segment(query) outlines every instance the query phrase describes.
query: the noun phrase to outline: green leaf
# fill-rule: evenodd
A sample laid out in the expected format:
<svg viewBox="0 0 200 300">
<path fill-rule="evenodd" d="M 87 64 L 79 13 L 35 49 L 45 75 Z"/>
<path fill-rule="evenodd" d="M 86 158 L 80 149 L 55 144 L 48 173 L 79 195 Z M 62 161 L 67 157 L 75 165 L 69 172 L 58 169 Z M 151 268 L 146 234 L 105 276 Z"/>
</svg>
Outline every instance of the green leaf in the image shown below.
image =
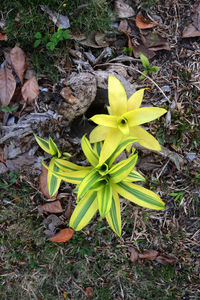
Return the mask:
<svg viewBox="0 0 200 300">
<path fill-rule="evenodd" d="M 114 184 L 114 190 L 120 194 L 123 197 L 140 206 L 152 209 L 159 210 L 164 209 L 165 205 L 158 195 L 153 192 L 138 185 L 128 182 L 123 181 L 116 184 Z"/>
<path fill-rule="evenodd" d="M 37 39 L 41 39 L 42 38 L 42 34 L 39 32 L 38 31 L 35 35 L 36 40 Z"/>
<path fill-rule="evenodd" d="M 101 218 L 103 219 L 105 216 L 109 211 L 111 207 L 112 201 L 112 189 L 110 183 L 106 183 L 102 188 L 97 191 L 97 193 L 98 207 Z"/>
<path fill-rule="evenodd" d="M 58 149 L 56 145 L 53 141 L 51 137 L 49 137 L 49 144 L 50 154 L 53 156 L 57 154 L 59 150 Z"/>
<path fill-rule="evenodd" d="M 159 69 L 160 68 L 156 66 L 152 66 L 151 68 L 150 66 L 150 71 L 156 73 Z"/>
<path fill-rule="evenodd" d="M 137 161 L 138 156 L 136 153 L 135 155 L 131 155 L 126 159 L 122 161 L 121 161 L 112 167 L 109 172 L 110 178 L 111 176 L 110 180 L 112 183 L 116 183 L 126 179 L 126 178 L 132 170 L 134 167 Z"/>
<path fill-rule="evenodd" d="M 149 65 L 149 61 L 147 57 L 141 53 L 140 52 L 140 57 L 142 64 L 146 70 L 147 68 L 148 70 Z"/>
<path fill-rule="evenodd" d="M 95 214 L 97 210 L 97 193 L 95 192 L 89 192 L 85 194 L 85 195 L 79 202 L 76 207 L 70 219 L 69 226 L 75 230 L 75 231 L 79 231 L 80 230 L 87 225 Z"/>
<path fill-rule="evenodd" d="M 125 181 L 133 182 L 140 181 L 146 181 L 146 179 L 139 173 L 135 170 L 132 170 L 129 174 L 124 180 Z"/>
<path fill-rule="evenodd" d="M 71 37 L 69 33 L 71 32 L 69 30 L 65 30 L 64 32 L 63 30 L 63 37 L 66 39 L 70 39 L 70 37 Z"/>
<path fill-rule="evenodd" d="M 99 158 L 95 151 L 93 150 L 89 141 L 86 137 L 87 136 L 83 136 L 81 143 L 81 146 L 84 153 L 86 157 L 90 163 L 91 165 L 95 167 L 98 163 L 99 162 Z"/>
<path fill-rule="evenodd" d="M 110 226 L 115 233 L 120 237 L 121 235 L 121 216 L 120 205 L 120 201 L 118 195 L 114 190 L 113 193 L 111 207 L 107 215 L 106 216 L 107 221 Z"/>
<path fill-rule="evenodd" d="M 60 179 L 53 175 L 54 174 L 50 171 L 51 169 L 56 172 L 60 170 L 59 169 L 55 164 L 55 158 L 52 158 L 49 165 L 49 169 L 47 177 L 48 189 L 50 197 L 50 198 L 53 197 L 58 190 L 60 186 L 61 180 L 62 179 Z"/>
<path fill-rule="evenodd" d="M 48 42 L 46 45 L 49 50 L 53 51 L 55 47 L 55 44 L 52 42 Z"/>
<path fill-rule="evenodd" d="M 127 137 L 128 138 L 124 138 L 121 143 L 120 143 L 116 149 L 112 154 L 107 161 L 107 162 L 109 166 L 110 168 L 111 166 L 119 154 L 127 148 L 127 146 L 133 144 L 133 143 L 138 141 L 138 139 L 137 138 Z"/>
<path fill-rule="evenodd" d="M 49 146 L 49 143 L 45 140 L 39 137 L 34 134 L 34 136 L 39 146 L 46 152 L 50 154 L 51 154 Z"/>
<path fill-rule="evenodd" d="M 63 152 L 62 155 L 63 160 L 64 159 L 72 157 L 71 156 L 71 154 L 67 153 L 68 152 Z"/>
<path fill-rule="evenodd" d="M 56 158 L 55 163 L 60 169 L 60 170 L 68 172 L 76 171 L 81 170 L 86 170 L 84 169 L 91 170 L 92 167 L 85 167 L 77 165 L 71 162 L 67 161 L 63 159 L 57 159 Z"/>
<path fill-rule="evenodd" d="M 93 186 L 95 184 L 99 181 L 102 181 L 103 179 L 99 174 L 96 169 L 92 169 L 84 178 L 80 184 L 77 196 L 77 200 L 84 196 L 86 192 L 88 192 Z"/>
<path fill-rule="evenodd" d="M 93 145 L 94 150 L 99 157 L 100 155 L 103 144 L 102 142 L 98 142 L 94 143 L 94 147 Z"/>
<path fill-rule="evenodd" d="M 34 48 L 38 47 L 40 45 L 41 41 L 41 39 L 40 41 L 39 39 L 35 41 L 33 47 L 34 45 Z"/>
<path fill-rule="evenodd" d="M 88 173 L 89 172 L 88 169 L 84 170 L 68 172 L 56 172 L 48 167 L 44 162 L 42 162 L 43 166 L 47 169 L 51 171 L 53 175 L 54 175 L 60 179 L 70 183 L 76 184 L 80 184 L 83 180 L 83 179 Z"/>
</svg>

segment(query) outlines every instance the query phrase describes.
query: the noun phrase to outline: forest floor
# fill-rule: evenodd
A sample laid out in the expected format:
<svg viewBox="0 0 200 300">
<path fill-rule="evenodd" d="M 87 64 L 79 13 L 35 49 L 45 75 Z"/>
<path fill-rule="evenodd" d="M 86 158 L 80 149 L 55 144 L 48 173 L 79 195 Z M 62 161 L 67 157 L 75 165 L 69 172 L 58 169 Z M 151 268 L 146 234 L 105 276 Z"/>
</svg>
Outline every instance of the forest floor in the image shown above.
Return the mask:
<svg viewBox="0 0 200 300">
<path fill-rule="evenodd" d="M 70 4 L 64 1 L 43 1 L 43 6 L 51 2 L 49 9 L 69 17 L 70 25 L 68 29 L 70 37 L 58 42 L 53 50 L 49 49 L 45 40 L 34 47 L 34 42 L 47 34 L 48 38 L 59 29 L 49 18 L 47 8 L 43 11 L 38 0 L 22 1 L 3 1 L 1 9 L 0 24 L 0 63 L 10 62 L 6 55 L 16 45 L 23 50 L 39 85 L 38 103 L 24 106 L 24 101 L 20 94 L 15 93 L 6 107 L 2 104 L 0 111 L 1 134 L 0 139 L 0 209 L 1 284 L 0 295 L 1 300 L 20 299 L 50 300 L 54 299 L 141 300 L 145 299 L 180 300 L 200 300 L 200 207 L 199 203 L 200 189 L 200 123 L 199 119 L 200 107 L 200 64 L 199 29 L 200 1 L 166 1 L 160 0 L 122 1 L 85 1 L 77 0 Z M 89 72 L 93 74 L 98 71 L 114 72 L 137 89 L 148 87 L 143 102 L 145 106 L 158 106 L 167 109 L 167 114 L 146 127 L 158 140 L 163 147 L 162 155 L 148 150 L 138 149 L 140 159 L 136 169 L 146 178 L 145 187 L 159 194 L 167 206 L 163 211 L 154 211 L 137 206 L 122 199 L 122 236 L 119 238 L 98 215 L 81 231 L 76 233 L 67 243 L 54 243 L 49 240 L 49 220 L 56 232 L 68 226 L 69 216 L 76 204 L 69 184 L 62 183 L 57 197 L 62 205 L 63 212 L 58 214 L 41 211 L 40 206 L 49 202 L 41 190 L 38 170 L 26 166 L 25 153 L 34 147 L 33 157 L 41 158 L 44 154 L 36 145 L 32 133 L 22 136 L 19 142 L 8 127 L 16 128 L 21 115 L 34 114 L 56 109 L 62 98 L 60 92 L 64 86 L 63 79 L 68 80 L 72 73 Z M 64 122 L 65 114 L 59 119 L 53 119 L 48 123 L 31 127 L 36 134 L 42 134 L 44 138 L 52 137 L 61 148 L 66 145 L 63 138 L 69 137 L 69 143 L 74 159 L 81 160 L 80 140 L 83 130 L 90 131 L 92 124 L 86 119 L 91 116 L 91 111 L 86 111 L 84 118 L 80 115 L 71 123 Z M 149 72 L 148 77 L 142 80 L 139 78 L 144 69 L 138 54 L 141 50 L 141 44 L 145 55 L 149 57 L 150 65 L 160 67 L 156 73 Z M 138 20 L 137 16 L 140 11 L 149 21 Z M 158 24 L 154 27 L 146 28 L 153 20 Z M 190 23 L 198 33 L 191 31 Z M 16 86 L 20 91 L 20 80 Z"/>
</svg>

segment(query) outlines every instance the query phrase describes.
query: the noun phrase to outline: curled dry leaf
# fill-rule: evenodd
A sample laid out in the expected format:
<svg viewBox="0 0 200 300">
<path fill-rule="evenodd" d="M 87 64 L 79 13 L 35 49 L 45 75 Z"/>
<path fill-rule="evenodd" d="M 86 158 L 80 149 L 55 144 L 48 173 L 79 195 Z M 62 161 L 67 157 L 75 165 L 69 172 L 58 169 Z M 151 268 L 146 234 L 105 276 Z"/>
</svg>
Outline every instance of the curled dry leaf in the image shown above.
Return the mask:
<svg viewBox="0 0 200 300">
<path fill-rule="evenodd" d="M 12 73 L 5 65 L 0 71 L 0 99 L 3 106 L 8 106 L 15 91 L 16 86 L 16 82 Z"/>
<path fill-rule="evenodd" d="M 15 72 L 19 78 L 22 84 L 24 81 L 24 73 L 26 69 L 26 56 L 23 50 L 17 46 L 15 46 L 10 52 L 10 57 L 12 66 Z"/>
<path fill-rule="evenodd" d="M 140 11 L 136 17 L 136 26 L 141 29 L 146 29 L 151 28 L 156 26 L 156 24 L 151 21 L 151 20 L 144 17 Z"/>
<path fill-rule="evenodd" d="M 129 247 L 128 250 L 130 253 L 130 260 L 133 262 L 137 261 L 138 257 L 139 256 L 137 251 L 132 247 Z"/>
<path fill-rule="evenodd" d="M 62 243 L 66 242 L 72 238 L 74 234 L 74 230 L 70 228 L 66 228 L 61 230 L 59 231 L 61 232 L 59 232 L 54 236 L 50 238 L 49 237 L 49 241 L 55 242 Z"/>
<path fill-rule="evenodd" d="M 93 293 L 93 288 L 91 287 L 87 287 L 85 291 L 85 295 L 88 297 L 91 297 Z"/>
<path fill-rule="evenodd" d="M 41 210 L 51 213 L 62 213 L 63 211 L 61 204 L 59 200 L 51 202 L 50 202 L 43 205 L 40 205 L 38 209 Z"/>
<path fill-rule="evenodd" d="M 0 32 L 0 41 L 7 41 L 8 37 L 7 39 L 7 35 Z"/>
<path fill-rule="evenodd" d="M 35 77 L 33 77 L 26 81 L 22 88 L 22 95 L 24 99 L 28 104 L 33 105 L 34 105 L 34 101 L 37 97 L 38 99 L 39 91 L 39 87 Z"/>
<path fill-rule="evenodd" d="M 119 18 L 127 18 L 131 17 L 135 15 L 135 12 L 131 6 L 123 2 L 125 1 L 122 0 L 116 0 L 115 2 L 115 6 L 114 11 L 115 9 L 115 15 Z"/>
<path fill-rule="evenodd" d="M 120 25 L 119 23 L 118 31 L 122 32 L 126 34 L 130 34 L 131 32 L 131 28 L 128 23 L 127 20 L 121 20 Z"/>
<path fill-rule="evenodd" d="M 69 220 L 72 214 L 72 210 L 73 211 L 71 202 L 70 202 L 67 207 L 65 212 L 65 216 L 67 220 Z"/>
<path fill-rule="evenodd" d="M 166 265 L 168 263 L 175 263 L 176 262 L 176 258 L 169 257 L 165 255 L 160 255 L 156 257 L 156 261 L 161 264 Z"/>
<path fill-rule="evenodd" d="M 145 258 L 151 260 L 156 260 L 154 259 L 158 256 L 159 252 L 155 250 L 149 250 L 145 251 L 143 253 L 139 254 L 139 258 Z"/>
<path fill-rule="evenodd" d="M 48 14 L 49 15 L 49 19 L 58 27 L 63 28 L 61 29 L 66 29 L 70 27 L 70 22 L 68 17 L 60 14 L 56 12 L 51 11 L 48 7 L 44 5 L 40 5 L 41 10 Z"/>
<path fill-rule="evenodd" d="M 39 177 L 40 183 L 40 189 L 42 193 L 45 197 L 49 199 L 50 197 L 48 189 L 47 178 L 48 170 L 43 166 L 42 166 L 40 178 Z M 50 199 L 53 200 L 56 198 L 57 194 L 57 193 Z"/>
</svg>

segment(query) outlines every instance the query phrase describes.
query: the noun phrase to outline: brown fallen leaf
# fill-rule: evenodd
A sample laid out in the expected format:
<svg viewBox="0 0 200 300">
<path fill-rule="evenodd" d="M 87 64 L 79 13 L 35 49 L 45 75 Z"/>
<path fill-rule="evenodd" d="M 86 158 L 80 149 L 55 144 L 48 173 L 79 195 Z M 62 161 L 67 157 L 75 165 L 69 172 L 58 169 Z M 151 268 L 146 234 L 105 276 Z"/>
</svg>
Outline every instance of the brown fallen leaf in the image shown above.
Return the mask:
<svg viewBox="0 0 200 300">
<path fill-rule="evenodd" d="M 140 45 L 136 46 L 133 45 L 132 47 L 133 49 L 133 53 L 135 58 L 140 58 L 140 53 L 141 53 L 147 57 L 149 59 L 153 58 L 156 55 L 154 51 L 150 50 L 146 47 L 144 45 Z"/>
<path fill-rule="evenodd" d="M 144 251 L 144 252 L 139 254 L 139 258 L 145 258 L 149 260 L 156 260 L 154 259 L 158 256 L 159 252 L 155 250 L 146 250 L 148 251 Z"/>
<path fill-rule="evenodd" d="M 39 92 L 39 87 L 35 77 L 33 77 L 26 81 L 22 88 L 22 95 L 24 99 L 28 104 L 33 105 L 36 98 L 38 98 Z"/>
<path fill-rule="evenodd" d="M 92 297 L 93 292 L 93 288 L 90 286 L 88 286 L 85 291 L 85 296 L 88 297 Z"/>
<path fill-rule="evenodd" d="M 45 205 L 41 205 L 37 208 L 41 211 L 41 210 L 51 213 L 62 213 L 63 211 L 61 204 L 59 200 L 51 202 L 47 203 L 43 204 Z"/>
<path fill-rule="evenodd" d="M 143 32 L 141 30 L 141 38 L 143 42 L 144 46 L 145 46 L 150 50 L 156 51 L 161 50 L 166 50 L 170 51 L 171 49 L 167 40 L 159 35 L 158 33 L 154 32 L 147 32 L 149 33 Z"/>
<path fill-rule="evenodd" d="M 136 26 L 141 29 L 145 29 L 152 28 L 156 26 L 156 24 L 151 21 L 151 20 L 144 17 L 140 11 L 136 17 Z"/>
<path fill-rule="evenodd" d="M 0 71 L 0 100 L 3 106 L 8 106 L 10 102 L 15 91 L 16 86 L 16 82 L 14 77 L 12 74 L 11 70 L 9 70 L 5 65 Z"/>
<path fill-rule="evenodd" d="M 200 36 L 200 30 L 199 32 L 193 24 L 190 24 L 184 28 L 182 35 L 183 38 L 196 37 Z"/>
<path fill-rule="evenodd" d="M 93 288 L 91 287 L 87 287 L 85 291 L 85 295 L 88 297 L 91 297 L 93 293 Z"/>
<path fill-rule="evenodd" d="M 42 166 L 40 178 L 39 177 L 40 181 L 40 189 L 42 193 L 45 197 L 49 199 L 50 197 L 48 189 L 47 178 L 48 170 L 43 166 Z M 53 200 L 57 197 L 57 193 L 50 199 Z"/>
<path fill-rule="evenodd" d="M 193 6 L 192 11 L 192 15 L 191 15 L 193 23 L 194 27 L 195 26 L 198 31 L 200 31 L 200 0 L 196 0 L 196 1 Z"/>
<path fill-rule="evenodd" d="M 15 46 L 10 52 L 10 57 L 12 66 L 15 72 L 19 78 L 22 84 L 24 81 L 24 73 L 26 69 L 26 56 L 23 50 L 17 46 Z"/>
<path fill-rule="evenodd" d="M 70 219 L 70 218 L 72 214 L 72 210 L 73 212 L 72 207 L 72 206 L 71 202 L 70 202 L 67 207 L 66 211 L 65 212 L 65 216 L 67 220 Z"/>
<path fill-rule="evenodd" d="M 156 257 L 156 261 L 161 264 L 166 265 L 168 263 L 175 263 L 176 262 L 176 258 L 169 257 L 165 255 L 160 255 Z"/>
<path fill-rule="evenodd" d="M 0 41 L 7 41 L 8 37 L 7 39 L 7 35 L 0 32 Z"/>
<path fill-rule="evenodd" d="M 63 243 L 69 240 L 73 237 L 74 233 L 74 230 L 70 228 L 67 228 L 60 230 L 60 232 L 59 232 L 54 236 L 48 239 L 50 241 L 54 242 Z"/>
<path fill-rule="evenodd" d="M 128 250 L 130 253 L 130 260 L 133 262 L 137 261 L 138 257 L 139 257 L 138 253 L 133 247 L 129 247 Z"/>
</svg>

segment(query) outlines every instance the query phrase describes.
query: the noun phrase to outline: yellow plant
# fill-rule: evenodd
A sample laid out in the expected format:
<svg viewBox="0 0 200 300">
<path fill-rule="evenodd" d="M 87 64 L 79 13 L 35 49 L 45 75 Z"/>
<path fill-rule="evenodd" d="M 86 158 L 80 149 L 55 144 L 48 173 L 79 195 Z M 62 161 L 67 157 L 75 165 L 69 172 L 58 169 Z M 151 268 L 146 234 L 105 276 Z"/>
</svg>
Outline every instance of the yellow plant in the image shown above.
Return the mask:
<svg viewBox="0 0 200 300">
<path fill-rule="evenodd" d="M 149 133 L 139 125 L 149 122 L 158 118 L 167 112 L 165 109 L 154 107 L 140 107 L 145 89 L 141 89 L 137 91 L 127 100 L 125 89 L 119 80 L 113 76 L 109 76 L 108 81 L 108 96 L 110 105 L 108 108 L 109 115 L 103 114 L 95 115 L 90 119 L 98 125 L 90 134 L 90 142 L 95 143 L 100 141 L 104 141 L 99 162 L 100 165 L 109 158 L 112 153 L 124 138 L 129 136 L 138 139 L 138 143 L 143 146 L 150 149 L 160 151 L 161 148 L 157 140 Z"/>
</svg>

